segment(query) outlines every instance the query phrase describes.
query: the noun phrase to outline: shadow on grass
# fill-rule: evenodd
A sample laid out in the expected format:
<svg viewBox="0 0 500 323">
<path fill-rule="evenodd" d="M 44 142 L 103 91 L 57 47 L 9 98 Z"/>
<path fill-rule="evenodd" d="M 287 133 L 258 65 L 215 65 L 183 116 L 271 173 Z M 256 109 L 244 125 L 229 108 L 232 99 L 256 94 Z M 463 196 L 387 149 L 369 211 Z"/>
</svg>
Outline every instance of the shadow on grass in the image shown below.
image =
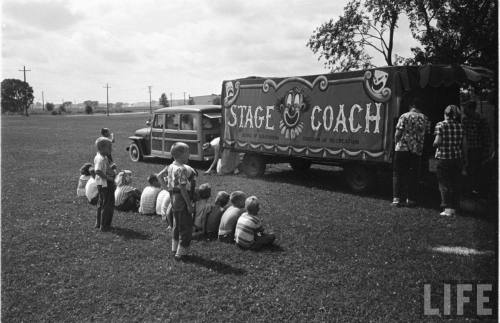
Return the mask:
<svg viewBox="0 0 500 323">
<path fill-rule="evenodd" d="M 126 228 L 114 227 L 109 231 L 121 237 L 125 240 L 148 240 L 150 239 L 150 235 L 146 234 L 130 229 Z"/>
<path fill-rule="evenodd" d="M 237 268 L 225 263 L 219 261 L 206 259 L 196 255 L 188 255 L 185 259 L 185 263 L 190 263 L 204 267 L 222 274 L 237 275 L 243 275 L 247 272 L 241 268 Z"/>
</svg>

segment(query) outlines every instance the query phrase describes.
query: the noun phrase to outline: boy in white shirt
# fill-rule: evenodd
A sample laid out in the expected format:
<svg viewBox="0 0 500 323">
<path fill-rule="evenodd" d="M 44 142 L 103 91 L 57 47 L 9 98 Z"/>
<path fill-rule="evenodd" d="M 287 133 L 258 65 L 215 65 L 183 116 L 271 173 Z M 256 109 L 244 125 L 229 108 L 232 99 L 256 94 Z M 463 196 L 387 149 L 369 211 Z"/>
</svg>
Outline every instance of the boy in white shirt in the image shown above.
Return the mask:
<svg viewBox="0 0 500 323">
<path fill-rule="evenodd" d="M 157 176 L 152 173 L 148 178 L 149 185 L 145 187 L 141 195 L 139 210 L 139 213 L 146 215 L 152 215 L 156 214 L 156 203 L 159 192 L 160 194 L 161 188 L 160 183 Z"/>
<path fill-rule="evenodd" d="M 104 137 L 101 137 L 96 140 L 97 153 L 94 159 L 95 178 L 98 190 L 98 199 L 96 221 L 95 227 L 100 229 L 102 231 L 107 231 L 110 229 L 112 221 L 114 206 L 114 195 L 115 185 L 114 181 L 115 173 L 114 169 L 112 169 L 109 157 L 111 155 L 112 147 L 112 141 Z"/>
</svg>

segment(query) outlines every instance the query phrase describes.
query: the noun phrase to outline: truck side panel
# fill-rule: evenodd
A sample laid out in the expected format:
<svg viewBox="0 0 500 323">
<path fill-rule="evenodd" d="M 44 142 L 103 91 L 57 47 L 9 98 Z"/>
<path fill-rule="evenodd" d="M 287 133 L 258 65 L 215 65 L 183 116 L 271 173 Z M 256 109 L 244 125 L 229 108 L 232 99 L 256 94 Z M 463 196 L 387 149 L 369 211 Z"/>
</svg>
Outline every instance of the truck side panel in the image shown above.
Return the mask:
<svg viewBox="0 0 500 323">
<path fill-rule="evenodd" d="M 363 160 L 389 163 L 391 159 L 393 124 L 398 102 L 392 85 L 396 82 L 393 70 L 376 69 L 378 70 L 338 74 L 319 75 L 315 76 L 267 79 L 263 78 L 250 78 L 224 82 L 222 95 L 223 105 L 223 146 L 234 150 L 284 156 L 295 156 L 324 161 L 331 160 Z"/>
</svg>

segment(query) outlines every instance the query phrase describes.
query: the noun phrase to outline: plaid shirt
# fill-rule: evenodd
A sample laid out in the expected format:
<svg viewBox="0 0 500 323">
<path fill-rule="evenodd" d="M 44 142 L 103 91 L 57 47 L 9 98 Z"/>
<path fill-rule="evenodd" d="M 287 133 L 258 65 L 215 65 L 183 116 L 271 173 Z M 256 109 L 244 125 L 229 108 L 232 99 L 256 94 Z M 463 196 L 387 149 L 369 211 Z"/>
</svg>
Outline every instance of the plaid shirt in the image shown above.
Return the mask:
<svg viewBox="0 0 500 323">
<path fill-rule="evenodd" d="M 487 121 L 475 113 L 472 117 L 464 116 L 462 123 L 463 126 L 468 148 L 476 149 L 477 148 L 489 149 L 491 138 L 490 139 L 489 127 Z"/>
<path fill-rule="evenodd" d="M 462 158 L 462 144 L 464 136 L 464 132 L 463 128 L 461 124 L 451 120 L 445 120 L 436 124 L 435 131 L 435 136 L 440 135 L 441 141 L 436 150 L 435 158 L 440 159 L 458 159 Z"/>
</svg>

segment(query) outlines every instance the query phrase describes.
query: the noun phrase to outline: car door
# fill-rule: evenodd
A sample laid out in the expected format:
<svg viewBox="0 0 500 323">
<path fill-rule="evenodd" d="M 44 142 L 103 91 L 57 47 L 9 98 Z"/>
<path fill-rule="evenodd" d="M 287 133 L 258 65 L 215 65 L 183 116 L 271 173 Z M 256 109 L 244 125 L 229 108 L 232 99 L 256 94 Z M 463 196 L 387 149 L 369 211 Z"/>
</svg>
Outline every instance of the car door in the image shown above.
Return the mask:
<svg viewBox="0 0 500 323">
<path fill-rule="evenodd" d="M 182 141 L 182 137 L 179 133 L 179 118 L 180 118 L 178 113 L 167 113 L 165 116 L 165 129 L 164 144 L 164 148 L 165 156 L 171 157 L 170 152 L 171 147 L 175 142 Z"/>
<path fill-rule="evenodd" d="M 190 149 L 190 159 L 195 160 L 201 160 L 200 154 L 201 148 L 201 142 L 199 136 L 198 136 L 200 128 L 199 123 L 199 117 L 198 113 L 195 112 L 191 113 L 180 113 L 180 125 L 179 129 L 184 141 L 188 145 Z"/>
<path fill-rule="evenodd" d="M 156 156 L 164 156 L 164 132 L 165 118 L 165 114 L 155 114 L 152 125 L 151 136 L 151 155 Z"/>
</svg>

